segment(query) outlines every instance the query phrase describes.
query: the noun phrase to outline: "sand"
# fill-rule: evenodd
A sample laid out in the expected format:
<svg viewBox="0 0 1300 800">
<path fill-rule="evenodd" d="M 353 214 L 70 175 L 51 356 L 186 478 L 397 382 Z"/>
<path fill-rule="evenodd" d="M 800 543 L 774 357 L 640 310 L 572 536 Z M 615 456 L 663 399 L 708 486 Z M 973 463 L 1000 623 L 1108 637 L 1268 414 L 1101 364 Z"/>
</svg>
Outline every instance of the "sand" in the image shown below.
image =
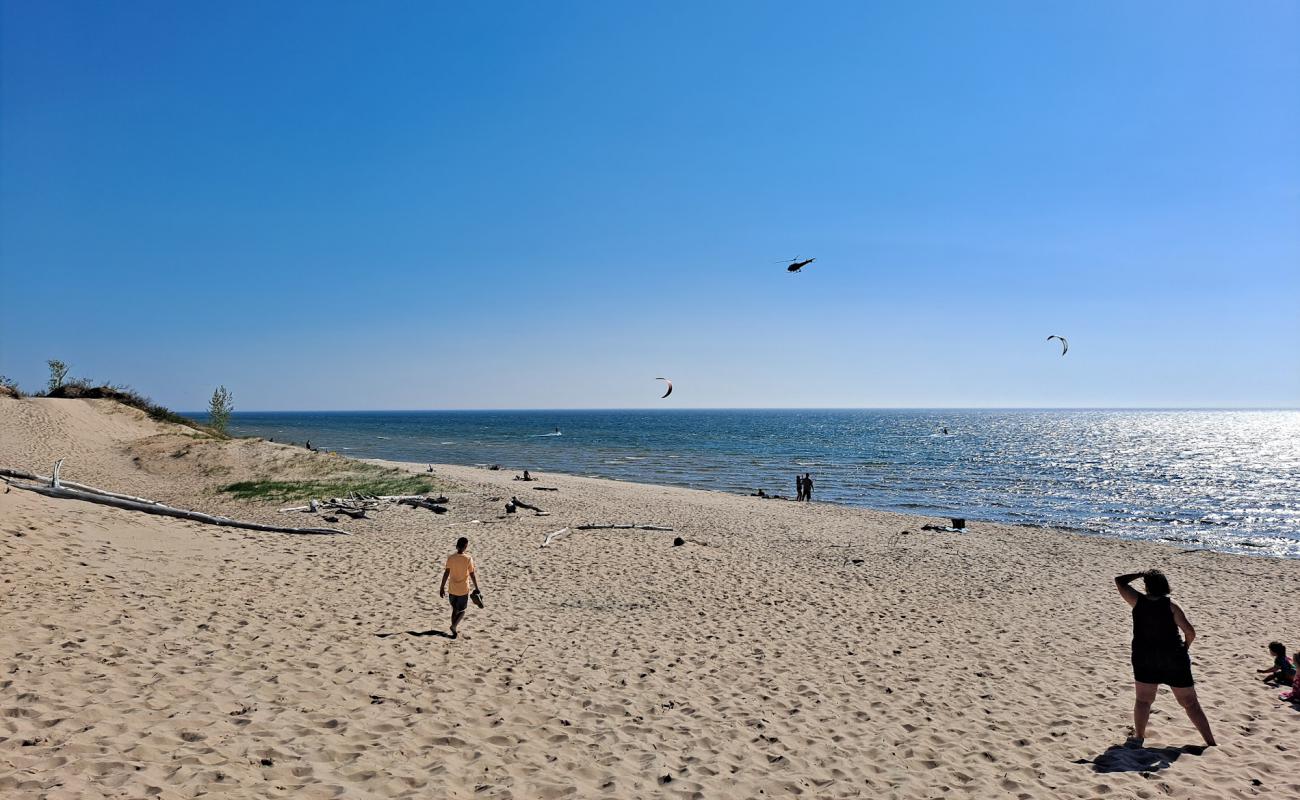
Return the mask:
<svg viewBox="0 0 1300 800">
<path fill-rule="evenodd" d="M 526 485 L 508 473 L 439 465 L 434 474 L 454 485 L 447 515 L 402 507 L 342 525 L 351 537 L 301 537 L 225 529 L 13 491 L 0 495 L 0 794 L 6 798 L 289 797 L 295 798 L 812 797 L 1300 797 L 1299 713 L 1254 678 L 1270 638 L 1299 643 L 1300 564 L 971 521 L 966 535 L 919 532 L 924 520 L 881 512 L 548 474 Z M 213 442 L 106 401 L 0 400 L 0 466 L 44 472 L 63 456 L 65 478 L 248 519 L 285 522 L 274 503 L 232 500 L 214 490 L 230 481 L 307 469 L 324 457 L 261 441 Z M 1193 649 L 1198 688 L 1221 745 L 1200 755 L 1182 748 L 1199 740 L 1166 688 L 1157 699 L 1145 750 L 1122 751 L 1131 712 L 1128 611 L 1111 584 L 1113 575 L 1152 566 L 1164 568 L 1200 635 Z M 470 609 L 460 641 L 447 639 L 448 609 L 436 593 L 442 564 L 457 535 L 470 536 L 488 608 Z M 576 531 L 543 549 L 544 536 L 560 527 L 605 522 L 670 525 L 674 532 Z M 498 518 L 512 493 L 549 511 Z"/>
</svg>

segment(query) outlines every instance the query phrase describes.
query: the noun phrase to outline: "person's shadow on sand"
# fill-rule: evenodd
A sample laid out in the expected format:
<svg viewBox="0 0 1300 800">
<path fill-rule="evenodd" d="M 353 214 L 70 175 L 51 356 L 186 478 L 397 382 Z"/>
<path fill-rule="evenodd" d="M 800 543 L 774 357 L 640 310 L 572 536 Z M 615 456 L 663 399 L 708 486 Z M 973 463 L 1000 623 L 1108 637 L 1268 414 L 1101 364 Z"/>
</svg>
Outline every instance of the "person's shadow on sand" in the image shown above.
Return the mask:
<svg viewBox="0 0 1300 800">
<path fill-rule="evenodd" d="M 1206 750 L 1204 746 L 1189 745 L 1177 747 L 1152 748 L 1122 744 L 1117 744 L 1110 747 L 1104 752 L 1093 759 L 1078 759 L 1074 763 L 1092 765 L 1094 772 L 1101 773 L 1130 772 L 1152 772 L 1167 769 L 1184 754 L 1200 755 Z"/>
<path fill-rule="evenodd" d="M 439 630 L 432 630 L 420 631 L 409 630 L 404 632 L 408 635 L 420 637 L 427 636 L 436 636 L 446 638 L 453 638 L 449 633 Z M 393 632 L 382 632 L 375 634 L 378 638 L 385 638 L 403 633 L 395 631 Z"/>
</svg>

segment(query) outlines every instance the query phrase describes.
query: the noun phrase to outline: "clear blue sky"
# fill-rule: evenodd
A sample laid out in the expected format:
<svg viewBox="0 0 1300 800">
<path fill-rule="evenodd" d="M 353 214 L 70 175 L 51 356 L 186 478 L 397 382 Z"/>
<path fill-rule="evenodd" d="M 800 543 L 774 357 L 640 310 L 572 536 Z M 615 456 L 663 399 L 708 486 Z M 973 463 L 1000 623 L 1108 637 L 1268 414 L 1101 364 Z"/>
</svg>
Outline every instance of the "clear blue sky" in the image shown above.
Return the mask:
<svg viewBox="0 0 1300 800">
<path fill-rule="evenodd" d="M 1297 406 L 1300 393 L 1300 2 L 591 3 L 89 3 L 2 0 L 0 49 L 0 372 L 36 388 L 51 357 L 70 362 L 74 374 L 131 384 L 174 408 L 195 409 L 223 382 L 242 409 L 804 406 Z M 799 276 L 771 262 L 797 255 L 819 259 Z M 658 401 L 658 375 L 676 380 L 674 397 Z M 1055 332 L 1071 339 L 1068 357 L 1044 339 Z"/>
</svg>

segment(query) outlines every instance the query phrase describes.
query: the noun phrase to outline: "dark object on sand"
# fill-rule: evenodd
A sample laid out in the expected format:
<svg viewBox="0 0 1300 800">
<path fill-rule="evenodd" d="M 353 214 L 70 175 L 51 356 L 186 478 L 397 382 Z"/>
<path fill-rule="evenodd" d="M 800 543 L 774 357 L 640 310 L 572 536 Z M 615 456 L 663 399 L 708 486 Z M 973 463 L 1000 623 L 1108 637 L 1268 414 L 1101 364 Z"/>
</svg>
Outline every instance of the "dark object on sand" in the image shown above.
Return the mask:
<svg viewBox="0 0 1300 800">
<path fill-rule="evenodd" d="M 674 547 L 686 545 L 686 541 L 680 537 L 676 537 L 673 542 Z"/>
<path fill-rule="evenodd" d="M 922 526 L 920 530 L 927 531 L 946 532 L 965 533 L 965 520 L 961 518 L 951 518 L 952 526 L 944 526 L 928 524 Z"/>
<path fill-rule="evenodd" d="M 506 503 L 505 508 L 505 514 L 516 514 L 516 505 L 513 501 Z"/>
<path fill-rule="evenodd" d="M 431 500 L 414 498 L 404 498 L 396 502 L 400 505 L 407 505 L 420 508 L 425 508 L 437 514 L 447 513 L 448 509 L 439 503 L 439 499 L 442 503 L 446 503 L 446 498 L 439 498 L 435 500 Z"/>
<path fill-rule="evenodd" d="M 494 464 L 490 466 L 487 468 L 491 471 L 499 471 L 501 468 L 499 464 Z"/>
<path fill-rule="evenodd" d="M 335 509 L 338 513 L 346 515 L 354 519 L 368 519 L 365 509 L 351 509 L 339 507 Z"/>
<path fill-rule="evenodd" d="M 548 487 L 533 487 L 533 490 L 537 491 L 554 492 L 558 491 L 558 488 Z"/>
<path fill-rule="evenodd" d="M 541 513 L 544 511 L 538 507 L 537 507 L 518 500 L 517 497 L 512 496 L 511 501 L 516 507 L 532 510 Z"/>
<path fill-rule="evenodd" d="M 333 523 L 337 523 L 340 519 L 336 516 L 327 516 L 322 519 L 328 522 Z"/>
</svg>

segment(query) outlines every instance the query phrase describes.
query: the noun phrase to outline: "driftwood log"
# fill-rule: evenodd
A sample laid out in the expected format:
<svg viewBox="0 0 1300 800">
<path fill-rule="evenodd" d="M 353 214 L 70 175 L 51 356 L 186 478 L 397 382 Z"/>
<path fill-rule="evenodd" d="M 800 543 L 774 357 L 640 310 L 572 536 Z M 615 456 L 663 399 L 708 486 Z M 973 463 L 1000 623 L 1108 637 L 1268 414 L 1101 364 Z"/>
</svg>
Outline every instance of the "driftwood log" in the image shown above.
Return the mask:
<svg viewBox="0 0 1300 800">
<path fill-rule="evenodd" d="M 672 527 L 650 525 L 632 524 L 590 524 L 575 526 L 575 530 L 621 529 L 631 529 L 670 532 L 674 530 Z"/>
<path fill-rule="evenodd" d="M 435 501 L 416 497 L 414 498 L 405 498 L 395 501 L 400 505 L 406 505 L 419 508 L 425 508 L 437 514 L 447 513 L 448 509 L 444 505 L 440 505 Z"/>
<path fill-rule="evenodd" d="M 536 506 L 532 505 L 520 500 L 516 497 L 512 496 L 511 501 L 516 507 L 532 510 L 539 513 L 545 513 L 542 509 Z"/>
<path fill-rule="evenodd" d="M 70 488 L 69 482 L 62 482 L 61 487 L 25 483 L 13 480 L 6 480 L 10 486 L 61 499 L 74 499 L 129 510 L 184 519 L 214 525 L 269 532 L 297 534 L 334 534 L 347 535 L 346 531 L 324 528 L 299 528 L 275 526 L 237 520 L 169 506 L 156 501 L 142 501 L 121 498 L 108 493 Z"/>
<path fill-rule="evenodd" d="M 545 537 L 541 547 L 545 547 L 567 534 L 571 532 L 570 528 L 566 527 L 549 534 Z"/>
</svg>

